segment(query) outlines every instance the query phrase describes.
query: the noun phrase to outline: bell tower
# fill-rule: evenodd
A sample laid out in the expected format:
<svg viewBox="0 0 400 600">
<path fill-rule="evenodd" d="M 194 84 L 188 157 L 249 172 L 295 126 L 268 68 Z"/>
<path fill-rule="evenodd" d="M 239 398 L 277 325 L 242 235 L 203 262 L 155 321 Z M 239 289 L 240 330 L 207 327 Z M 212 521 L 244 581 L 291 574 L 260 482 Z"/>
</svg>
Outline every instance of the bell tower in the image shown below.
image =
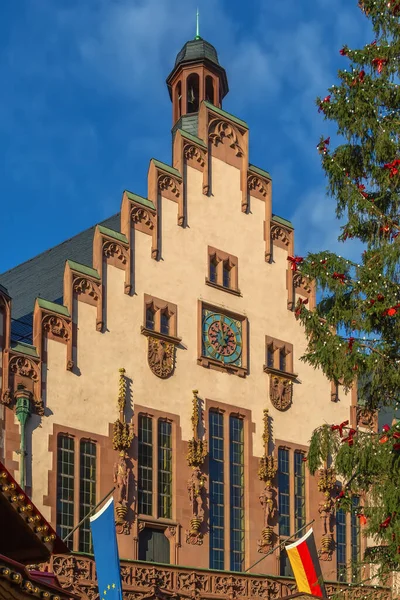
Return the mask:
<svg viewBox="0 0 400 600">
<path fill-rule="evenodd" d="M 201 102 L 205 100 L 218 107 L 222 108 L 222 100 L 229 91 L 227 78 L 225 70 L 219 63 L 216 49 L 209 43 L 201 38 L 199 34 L 199 21 L 197 12 L 197 25 L 195 38 L 185 44 L 177 56 L 174 67 L 167 79 L 167 84 L 173 108 L 173 128 L 192 129 L 195 123 L 197 128 L 197 116 Z"/>
</svg>

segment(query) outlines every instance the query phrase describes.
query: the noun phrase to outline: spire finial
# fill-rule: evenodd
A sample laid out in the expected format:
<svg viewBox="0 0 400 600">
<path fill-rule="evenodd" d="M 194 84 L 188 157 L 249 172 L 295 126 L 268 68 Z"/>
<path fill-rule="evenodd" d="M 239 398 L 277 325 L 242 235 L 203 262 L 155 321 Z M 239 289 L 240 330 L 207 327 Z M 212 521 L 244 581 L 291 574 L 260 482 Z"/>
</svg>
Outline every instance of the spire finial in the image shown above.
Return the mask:
<svg viewBox="0 0 400 600">
<path fill-rule="evenodd" d="M 195 40 L 199 40 L 201 39 L 200 34 L 199 17 L 199 10 L 197 7 L 196 18 L 196 33 Z"/>
</svg>

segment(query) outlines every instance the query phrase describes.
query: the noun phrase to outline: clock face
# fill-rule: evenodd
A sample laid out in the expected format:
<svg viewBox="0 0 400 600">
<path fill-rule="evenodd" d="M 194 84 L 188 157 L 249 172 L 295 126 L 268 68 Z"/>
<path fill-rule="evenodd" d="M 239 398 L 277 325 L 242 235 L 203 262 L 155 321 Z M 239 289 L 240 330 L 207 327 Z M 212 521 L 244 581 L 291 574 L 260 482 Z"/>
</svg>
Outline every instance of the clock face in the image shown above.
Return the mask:
<svg viewBox="0 0 400 600">
<path fill-rule="evenodd" d="M 234 319 L 223 314 L 215 312 L 211 310 L 204 309 L 202 319 L 203 355 L 226 364 L 230 364 L 238 366 L 242 366 L 242 321 Z"/>
</svg>

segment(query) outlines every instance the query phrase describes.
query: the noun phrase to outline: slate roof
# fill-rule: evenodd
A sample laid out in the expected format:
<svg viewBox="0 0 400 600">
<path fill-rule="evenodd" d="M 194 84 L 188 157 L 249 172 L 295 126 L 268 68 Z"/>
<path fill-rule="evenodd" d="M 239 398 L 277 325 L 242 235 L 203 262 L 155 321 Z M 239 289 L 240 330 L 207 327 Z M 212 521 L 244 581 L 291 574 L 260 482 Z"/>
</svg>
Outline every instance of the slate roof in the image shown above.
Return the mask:
<svg viewBox="0 0 400 600">
<path fill-rule="evenodd" d="M 66 260 L 72 260 L 88 266 L 92 266 L 94 226 L 77 235 L 0 275 L 0 285 L 6 288 L 12 300 L 12 340 L 32 343 L 33 310 L 36 297 L 40 297 L 62 305 L 64 268 Z M 120 214 L 118 213 L 99 224 L 120 232 Z"/>
<path fill-rule="evenodd" d="M 216 64 L 219 65 L 218 55 L 214 46 L 208 42 L 202 39 L 196 39 L 187 42 L 176 56 L 175 67 L 180 63 L 198 60 L 207 59 Z"/>
</svg>

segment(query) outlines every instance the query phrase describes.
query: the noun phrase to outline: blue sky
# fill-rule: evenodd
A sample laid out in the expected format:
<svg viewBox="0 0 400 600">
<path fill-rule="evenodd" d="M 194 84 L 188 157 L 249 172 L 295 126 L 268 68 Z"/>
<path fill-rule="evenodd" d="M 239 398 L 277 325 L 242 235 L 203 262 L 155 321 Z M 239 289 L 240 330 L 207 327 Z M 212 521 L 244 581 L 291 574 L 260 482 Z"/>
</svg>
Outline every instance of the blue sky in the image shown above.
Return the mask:
<svg viewBox="0 0 400 600">
<path fill-rule="evenodd" d="M 194 37 L 196 5 L 201 13 L 201 36 L 216 46 L 221 64 L 227 69 L 230 91 L 224 102 L 224 108 L 250 123 L 250 161 L 270 172 L 273 178 L 273 211 L 295 222 L 297 254 L 320 249 L 339 249 L 333 199 L 326 198 L 324 177 L 316 147 L 320 135 L 334 134 L 334 128 L 323 121 L 315 106 L 315 96 L 326 94 L 326 88 L 335 83 L 337 70 L 346 60 L 338 52 L 344 43 L 354 47 L 373 40 L 368 22 L 357 7 L 357 0 L 104 0 L 1 0 L 0 7 L 0 145 L 3 156 L 0 164 L 1 238 L 0 273 L 26 260 L 118 211 L 123 188 L 146 196 L 146 176 L 150 157 L 171 162 L 171 107 L 165 80 L 183 43 Z M 342 253 L 356 254 L 357 247 L 351 247 Z"/>
</svg>

